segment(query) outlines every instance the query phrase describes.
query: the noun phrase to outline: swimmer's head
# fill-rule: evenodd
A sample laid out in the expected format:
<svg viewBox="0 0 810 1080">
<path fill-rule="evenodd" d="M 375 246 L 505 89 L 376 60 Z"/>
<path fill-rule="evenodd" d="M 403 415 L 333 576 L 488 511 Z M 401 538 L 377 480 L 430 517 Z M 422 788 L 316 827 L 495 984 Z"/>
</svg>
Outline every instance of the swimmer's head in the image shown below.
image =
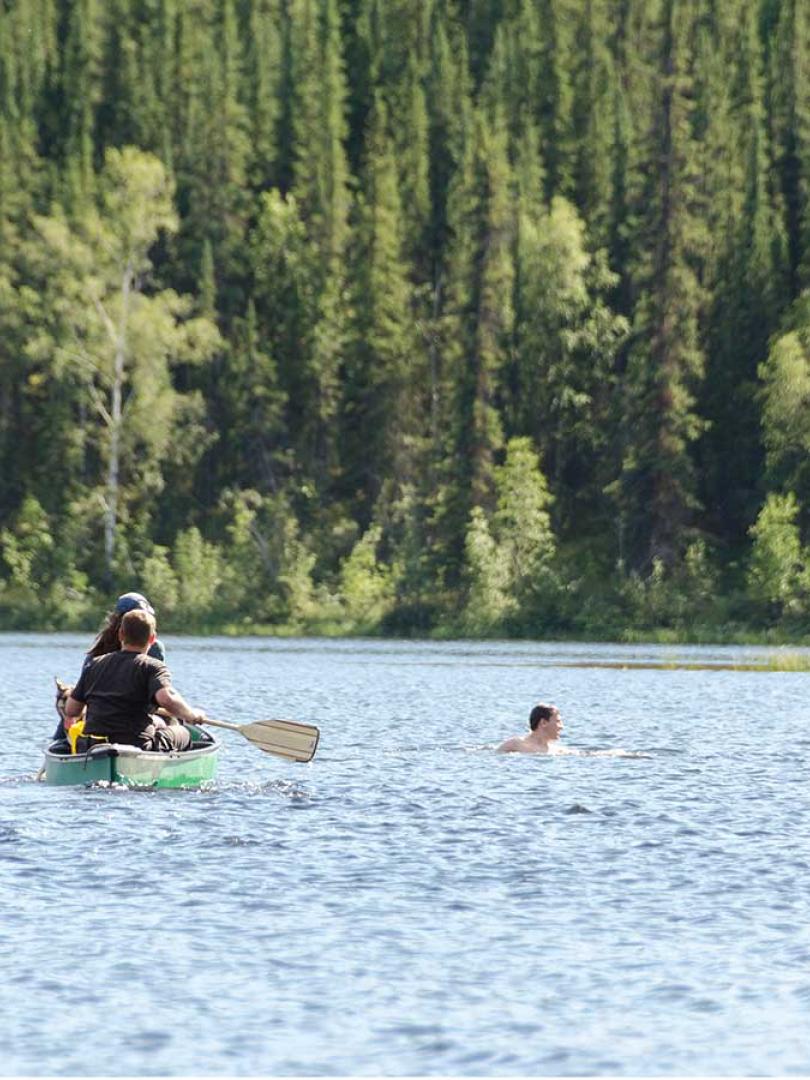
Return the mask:
<svg viewBox="0 0 810 1080">
<path fill-rule="evenodd" d="M 556 706 L 539 702 L 531 711 L 529 718 L 529 724 L 530 728 L 534 733 L 540 726 L 547 727 L 554 732 L 554 737 L 558 737 L 562 729 L 562 724 L 559 711 Z"/>
</svg>

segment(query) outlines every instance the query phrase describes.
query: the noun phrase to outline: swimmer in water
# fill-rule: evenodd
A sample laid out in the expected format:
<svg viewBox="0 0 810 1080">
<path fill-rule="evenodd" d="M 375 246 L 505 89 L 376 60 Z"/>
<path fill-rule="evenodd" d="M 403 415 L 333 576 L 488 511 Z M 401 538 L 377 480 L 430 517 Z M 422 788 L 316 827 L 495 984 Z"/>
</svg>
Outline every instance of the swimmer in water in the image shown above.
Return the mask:
<svg viewBox="0 0 810 1080">
<path fill-rule="evenodd" d="M 529 718 L 530 734 L 523 736 L 516 736 L 508 739 L 497 748 L 497 752 L 506 753 L 510 752 L 552 754 L 561 752 L 557 744 L 564 727 L 559 712 L 555 705 L 539 703 L 532 709 Z"/>
</svg>

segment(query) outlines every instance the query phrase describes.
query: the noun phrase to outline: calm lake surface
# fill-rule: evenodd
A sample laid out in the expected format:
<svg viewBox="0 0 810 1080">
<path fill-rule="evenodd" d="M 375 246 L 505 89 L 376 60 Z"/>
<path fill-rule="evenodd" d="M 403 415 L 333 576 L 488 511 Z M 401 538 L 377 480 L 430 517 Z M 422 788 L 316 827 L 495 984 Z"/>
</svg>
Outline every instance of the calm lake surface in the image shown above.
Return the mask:
<svg viewBox="0 0 810 1080">
<path fill-rule="evenodd" d="M 322 742 L 313 763 L 298 766 L 258 752 L 237 733 L 224 732 L 218 779 L 207 792 L 167 792 L 51 788 L 33 781 L 54 723 L 53 675 L 76 681 L 87 636 L 0 634 L 0 671 L 5 700 L 0 770 L 0 1069 L 3 1075 L 784 1075 L 810 1072 L 810 674 L 727 670 L 764 650 L 534 644 L 165 638 L 169 664 L 180 691 L 215 717 L 238 722 L 280 716 L 315 722 Z M 550 757 L 494 754 L 493 745 L 525 728 L 529 707 L 540 699 L 556 702 L 564 715 L 564 746 L 582 753 Z"/>
</svg>

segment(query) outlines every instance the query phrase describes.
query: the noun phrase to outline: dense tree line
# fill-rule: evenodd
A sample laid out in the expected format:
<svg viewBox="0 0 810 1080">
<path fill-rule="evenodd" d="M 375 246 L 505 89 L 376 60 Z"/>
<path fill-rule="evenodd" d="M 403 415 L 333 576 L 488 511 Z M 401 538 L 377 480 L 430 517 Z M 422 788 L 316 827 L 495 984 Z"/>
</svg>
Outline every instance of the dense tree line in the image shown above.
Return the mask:
<svg viewBox="0 0 810 1080">
<path fill-rule="evenodd" d="M 616 634 L 654 628 L 713 633 L 725 626 L 803 631 L 810 616 L 810 140 L 810 5 L 800 0 L 247 0 L 0 0 L 0 622 L 6 626 L 77 626 L 95 618 L 117 589 L 142 587 L 170 625 L 407 632 Z"/>
</svg>

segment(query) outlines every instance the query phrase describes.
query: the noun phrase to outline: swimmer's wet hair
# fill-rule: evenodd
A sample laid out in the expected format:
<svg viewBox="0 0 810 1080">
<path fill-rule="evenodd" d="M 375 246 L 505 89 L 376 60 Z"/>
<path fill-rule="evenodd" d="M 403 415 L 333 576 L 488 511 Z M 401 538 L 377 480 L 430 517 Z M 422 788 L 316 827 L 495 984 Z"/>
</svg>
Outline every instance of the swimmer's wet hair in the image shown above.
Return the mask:
<svg viewBox="0 0 810 1080">
<path fill-rule="evenodd" d="M 529 718 L 529 725 L 532 731 L 536 730 L 540 723 L 550 719 L 555 711 L 555 707 L 541 702 L 532 709 Z"/>
</svg>

